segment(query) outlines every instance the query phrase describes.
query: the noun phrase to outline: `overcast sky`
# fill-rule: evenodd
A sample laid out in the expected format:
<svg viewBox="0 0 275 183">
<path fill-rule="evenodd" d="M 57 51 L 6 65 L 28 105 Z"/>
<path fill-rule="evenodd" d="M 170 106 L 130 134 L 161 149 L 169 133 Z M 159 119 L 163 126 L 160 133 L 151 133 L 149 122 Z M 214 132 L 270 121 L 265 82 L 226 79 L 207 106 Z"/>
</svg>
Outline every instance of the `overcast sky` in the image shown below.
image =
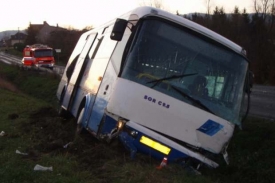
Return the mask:
<svg viewBox="0 0 275 183">
<path fill-rule="evenodd" d="M 80 0 L 49 0 L 45 1 L 37 0 L 29 0 L 25 1 L 21 0 L 6 0 L 1 2 L 0 19 L 0 31 L 11 30 L 25 30 L 29 25 L 29 23 L 36 24 L 41 24 L 46 20 L 50 25 L 54 26 L 58 25 L 66 28 L 71 27 L 77 29 L 82 29 L 87 26 L 96 26 L 101 24 L 127 12 L 136 7 L 155 0 Z M 197 12 L 206 13 L 206 0 L 160 0 L 166 9 L 173 13 L 177 11 L 182 14 Z M 228 14 L 233 11 L 235 6 L 237 6 L 241 9 L 246 8 L 248 12 L 253 12 L 253 0 L 211 0 L 212 11 L 216 6 L 220 7 L 223 6 Z"/>
</svg>

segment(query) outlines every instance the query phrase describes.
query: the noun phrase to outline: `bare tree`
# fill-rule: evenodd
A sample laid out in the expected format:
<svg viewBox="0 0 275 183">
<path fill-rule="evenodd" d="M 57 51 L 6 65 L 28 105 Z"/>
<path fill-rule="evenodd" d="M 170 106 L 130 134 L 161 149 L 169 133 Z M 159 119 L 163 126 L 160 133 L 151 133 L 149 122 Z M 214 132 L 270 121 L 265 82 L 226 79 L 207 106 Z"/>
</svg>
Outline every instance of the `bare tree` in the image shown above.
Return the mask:
<svg viewBox="0 0 275 183">
<path fill-rule="evenodd" d="M 261 14 L 261 17 L 264 19 L 262 20 L 266 20 L 267 14 L 272 14 L 272 13 L 274 6 L 274 0 L 253 0 L 253 4 L 255 12 L 259 14 Z"/>
<path fill-rule="evenodd" d="M 210 5 L 211 0 L 205 0 L 207 12 L 207 15 L 210 15 L 211 9 L 211 3 Z"/>
<path fill-rule="evenodd" d="M 39 30 L 30 24 L 28 28 L 26 29 L 27 35 L 26 42 L 25 40 L 26 45 L 30 45 L 34 44 L 38 42 L 38 40 L 37 36 L 39 32 Z"/>
<path fill-rule="evenodd" d="M 275 48 L 274 44 L 275 36 L 274 31 L 275 17 L 274 4 L 275 0 L 253 0 L 253 6 L 255 13 L 252 18 L 252 24 L 253 28 L 252 31 L 252 36 L 255 41 L 254 42 L 255 46 L 251 53 L 252 57 L 256 61 L 254 65 L 254 69 L 259 77 L 258 76 L 258 81 L 263 82 L 269 81 L 274 83 L 274 71 L 275 67 L 274 60 L 274 54 Z M 257 50 L 257 54 L 253 53 Z"/>
<path fill-rule="evenodd" d="M 163 6 L 162 0 L 154 0 L 154 7 L 161 9 L 165 8 Z"/>
<path fill-rule="evenodd" d="M 144 0 L 138 4 L 142 5 L 140 6 L 149 6 L 154 7 L 160 9 L 165 9 L 165 8 L 163 4 L 162 0 L 152 0 L 146 1 Z"/>
<path fill-rule="evenodd" d="M 271 32 L 273 28 L 275 21 L 275 0 L 253 0 L 254 10 L 262 20 L 263 22 L 268 23 L 269 23 L 269 32 Z M 272 17 L 267 19 L 267 17 L 270 17 L 270 16 Z"/>
<path fill-rule="evenodd" d="M 82 31 L 88 31 L 93 29 L 94 28 L 91 24 L 91 26 L 87 26 L 82 29 Z"/>
</svg>

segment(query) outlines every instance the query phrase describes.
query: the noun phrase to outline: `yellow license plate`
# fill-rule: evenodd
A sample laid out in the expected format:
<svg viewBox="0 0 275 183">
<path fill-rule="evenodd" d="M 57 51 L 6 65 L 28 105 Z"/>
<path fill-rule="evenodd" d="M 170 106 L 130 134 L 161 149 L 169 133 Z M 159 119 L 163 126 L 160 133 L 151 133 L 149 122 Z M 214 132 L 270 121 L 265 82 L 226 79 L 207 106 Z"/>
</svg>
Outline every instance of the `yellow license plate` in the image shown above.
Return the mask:
<svg viewBox="0 0 275 183">
<path fill-rule="evenodd" d="M 168 155 L 170 153 L 171 149 L 166 146 L 163 145 L 147 137 L 143 136 L 142 136 L 140 140 L 141 143 L 146 145 L 164 154 Z"/>
</svg>

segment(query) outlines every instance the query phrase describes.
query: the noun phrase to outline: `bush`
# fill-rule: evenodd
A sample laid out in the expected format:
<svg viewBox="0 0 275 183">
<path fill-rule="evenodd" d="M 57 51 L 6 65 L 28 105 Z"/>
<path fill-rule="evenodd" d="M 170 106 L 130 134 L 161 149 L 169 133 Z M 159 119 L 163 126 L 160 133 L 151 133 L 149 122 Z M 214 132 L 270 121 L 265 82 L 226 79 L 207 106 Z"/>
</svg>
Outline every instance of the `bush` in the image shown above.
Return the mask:
<svg viewBox="0 0 275 183">
<path fill-rule="evenodd" d="M 22 52 L 25 47 L 25 44 L 23 43 L 15 43 L 13 46 L 14 49 L 18 51 Z"/>
</svg>

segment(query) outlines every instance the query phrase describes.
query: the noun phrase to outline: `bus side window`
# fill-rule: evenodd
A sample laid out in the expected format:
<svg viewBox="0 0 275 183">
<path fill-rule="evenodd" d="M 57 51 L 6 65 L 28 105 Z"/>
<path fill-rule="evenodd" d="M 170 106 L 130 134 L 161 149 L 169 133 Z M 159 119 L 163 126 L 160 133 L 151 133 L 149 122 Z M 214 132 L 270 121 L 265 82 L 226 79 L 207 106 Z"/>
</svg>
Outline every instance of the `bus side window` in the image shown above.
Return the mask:
<svg viewBox="0 0 275 183">
<path fill-rule="evenodd" d="M 100 37 L 102 38 L 98 39 L 98 42 L 97 42 L 95 47 L 94 47 L 89 51 L 88 56 L 90 59 L 94 59 L 94 58 L 97 53 L 102 41 L 104 37 Z"/>
<path fill-rule="evenodd" d="M 103 33 L 104 31 L 104 35 L 99 39 L 98 38 L 98 42 L 95 48 L 90 50 L 89 54 L 88 55 L 90 59 L 101 58 L 109 58 L 112 53 L 117 42 L 110 39 L 109 38 L 110 32 L 112 29 L 112 27 L 105 27 Z"/>
<path fill-rule="evenodd" d="M 68 79 L 68 81 L 69 81 L 71 77 L 74 70 L 75 66 L 80 54 L 78 54 L 73 60 L 70 65 L 69 65 L 67 70 L 66 71 L 66 75 Z"/>
</svg>

